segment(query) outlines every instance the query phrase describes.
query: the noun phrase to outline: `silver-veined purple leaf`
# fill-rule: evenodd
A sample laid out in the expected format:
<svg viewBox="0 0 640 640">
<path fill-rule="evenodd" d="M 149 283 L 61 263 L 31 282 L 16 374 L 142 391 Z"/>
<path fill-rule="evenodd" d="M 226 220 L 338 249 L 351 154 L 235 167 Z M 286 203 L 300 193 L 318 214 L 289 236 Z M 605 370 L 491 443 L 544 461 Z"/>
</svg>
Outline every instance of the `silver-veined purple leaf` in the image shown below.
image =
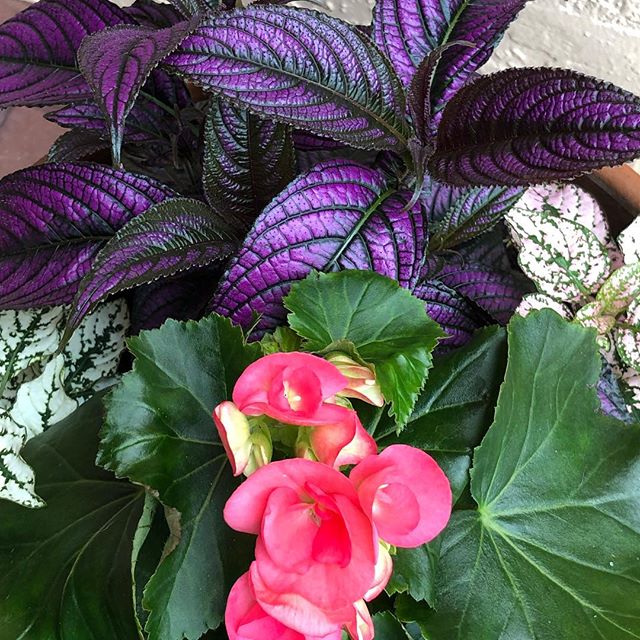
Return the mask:
<svg viewBox="0 0 640 640">
<path fill-rule="evenodd" d="M 109 149 L 109 144 L 101 135 L 93 131 L 81 130 L 72 130 L 65 133 L 56 140 L 49 150 L 47 160 L 52 163 L 61 162 L 74 162 L 83 160 L 95 154 Z"/>
<path fill-rule="evenodd" d="M 0 25 L 0 107 L 13 106 L 40 106 L 60 104 L 91 99 L 92 95 L 90 88 L 76 66 L 76 53 L 82 41 L 87 35 L 121 23 L 131 23 L 132 19 L 124 11 L 108 0 L 41 0 L 37 4 L 28 7 L 10 20 Z"/>
<path fill-rule="evenodd" d="M 461 261 L 449 260 L 435 277 L 441 282 L 474 303 L 500 324 L 506 325 L 514 314 L 521 302 L 524 294 L 530 290 L 523 281 L 511 273 L 493 270 L 480 264 L 466 263 Z"/>
<path fill-rule="evenodd" d="M 440 342 L 439 349 L 440 351 L 458 347 L 467 344 L 471 339 L 475 330 L 487 324 L 478 311 L 465 297 L 438 280 L 427 280 L 418 285 L 413 292 L 414 295 L 425 302 L 428 315 L 441 326 L 448 337 Z"/>
<path fill-rule="evenodd" d="M 572 178 L 589 171 L 609 165 L 621 164 L 640 155 L 640 98 L 613 85 L 569 70 L 538 68 L 512 69 L 483 77 L 462 89 L 447 105 L 440 125 L 436 151 L 430 162 L 430 170 L 436 179 L 458 185 L 487 185 L 498 184 L 518 186 Z"/>
<path fill-rule="evenodd" d="M 190 17 L 202 12 L 206 12 L 218 9 L 220 5 L 220 0 L 170 0 L 171 4 L 186 17 Z M 228 0 L 223 0 L 222 4 L 224 5 L 228 4 Z"/>
<path fill-rule="evenodd" d="M 203 87 L 261 115 L 361 148 L 404 150 L 408 136 L 403 89 L 388 61 L 365 35 L 346 23 L 313 11 L 284 7 L 261 6 L 212 15 L 166 60 L 177 72 Z"/>
<path fill-rule="evenodd" d="M 196 19 L 183 21 L 163 29 L 153 29 L 137 26 L 122 25 L 100 31 L 85 38 L 78 52 L 79 67 L 93 91 L 95 100 L 105 115 L 111 138 L 114 164 L 119 166 L 125 121 L 134 104 L 137 97 L 151 73 L 166 56 L 178 47 L 190 31 L 196 27 Z"/>
<path fill-rule="evenodd" d="M 169 27 L 185 19 L 174 7 L 168 4 L 161 4 L 152 0 L 136 0 L 133 5 L 124 9 L 125 12 L 133 18 L 138 25 L 146 27 L 164 28 Z"/>
<path fill-rule="evenodd" d="M 437 251 L 452 248 L 479 236 L 488 231 L 501 221 L 522 196 L 523 189 L 503 187 L 473 187 L 469 188 L 453 187 L 430 179 L 425 182 L 421 195 L 421 199 L 428 212 L 430 223 L 430 250 Z"/>
<path fill-rule="evenodd" d="M 448 100 L 491 55 L 506 29 L 525 5 L 527 0 L 377 0 L 374 16 L 374 38 L 392 62 L 403 83 L 408 86 L 422 61 L 431 52 L 454 41 L 469 41 L 474 47 L 455 47 L 445 51 L 440 62 L 434 84 L 434 107 Z"/>
<path fill-rule="evenodd" d="M 256 313 L 261 315 L 257 330 L 263 331 L 281 324 L 286 315 L 282 302 L 292 283 L 303 279 L 313 271 L 334 271 L 343 269 L 372 270 L 396 280 L 404 287 L 412 289 L 419 278 L 425 249 L 425 217 L 419 204 L 405 211 L 411 193 L 397 191 L 380 172 L 345 160 L 337 160 L 321 164 L 297 179 L 267 207 L 257 220 L 220 283 L 212 304 L 213 310 L 246 327 L 251 326 Z"/>
<path fill-rule="evenodd" d="M 206 119 L 204 133 L 203 183 L 208 202 L 230 225 L 247 230 L 264 207 L 293 180 L 295 173 L 295 154 L 290 129 L 285 125 L 260 119 L 247 111 L 213 98 Z"/>
<path fill-rule="evenodd" d="M 237 245 L 223 227 L 214 212 L 201 202 L 186 198 L 176 198 L 161 202 L 135 218 L 118 231 L 100 251 L 93 261 L 91 268 L 80 283 L 67 324 L 67 331 L 71 331 L 101 302 L 109 296 L 128 289 L 196 267 L 202 267 L 228 256 Z"/>
<path fill-rule="evenodd" d="M 89 270 L 92 262 L 99 250 L 128 221 L 173 194 L 171 190 L 152 180 L 99 165 L 63 163 L 45 165 L 16 172 L 0 180 L 0 309 L 18 309 L 67 303 L 72 300 L 80 281 Z"/>
<path fill-rule="evenodd" d="M 131 332 L 136 334 L 143 330 L 149 330 L 158 328 L 169 318 L 181 321 L 190 320 L 198 320 L 203 316 L 214 292 L 217 283 L 216 270 L 210 267 L 191 270 L 187 273 L 153 282 L 149 284 L 140 286 L 131 292 L 130 300 Z"/>
</svg>

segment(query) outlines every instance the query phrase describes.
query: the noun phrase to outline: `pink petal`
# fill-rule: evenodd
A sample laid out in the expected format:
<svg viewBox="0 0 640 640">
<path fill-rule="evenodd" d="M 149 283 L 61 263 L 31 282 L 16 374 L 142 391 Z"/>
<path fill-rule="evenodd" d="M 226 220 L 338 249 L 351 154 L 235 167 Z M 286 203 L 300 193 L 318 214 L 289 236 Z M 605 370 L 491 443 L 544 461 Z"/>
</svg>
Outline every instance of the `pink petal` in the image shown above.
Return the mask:
<svg viewBox="0 0 640 640">
<path fill-rule="evenodd" d="M 296 491 L 287 487 L 281 487 L 273 490 L 268 499 L 261 530 L 261 538 L 271 559 L 285 571 L 303 572 L 307 570 L 312 560 L 313 553 L 312 549 L 314 539 L 319 529 L 312 505 L 302 501 Z"/>
<path fill-rule="evenodd" d="M 273 462 L 257 470 L 235 490 L 224 507 L 224 518 L 228 525 L 238 531 L 255 534 L 259 534 L 269 495 L 275 488 L 288 487 L 297 492 L 299 496 L 305 496 L 305 486 L 309 481 L 329 494 L 339 494 L 346 497 L 359 508 L 359 500 L 352 483 L 342 474 L 332 468 L 314 461 L 297 458 Z"/>
<path fill-rule="evenodd" d="M 251 582 L 257 599 L 263 609 L 276 619 L 288 627 L 302 633 L 306 636 L 327 636 L 331 638 L 339 632 L 344 624 L 352 618 L 352 604 L 341 609 L 325 610 L 318 607 L 297 593 L 277 593 L 270 590 L 264 582 L 258 569 L 256 561 L 250 567 Z M 264 640 L 268 640 L 265 636 Z"/>
<path fill-rule="evenodd" d="M 380 455 L 367 457 L 351 471 L 350 478 L 357 490 L 363 509 L 371 516 L 381 538 L 391 544 L 402 547 L 416 547 L 435 538 L 445 527 L 451 515 L 452 501 L 450 486 L 447 478 L 433 458 L 419 449 L 404 445 L 394 445 L 384 450 Z"/>
<path fill-rule="evenodd" d="M 377 444 L 370 434 L 365 430 L 356 413 L 356 428 L 353 440 L 341 450 L 334 463 L 335 468 L 345 465 L 359 464 L 366 457 L 377 454 Z"/>
<path fill-rule="evenodd" d="M 372 523 L 358 506 L 345 497 L 333 494 L 333 498 L 345 524 L 351 544 L 351 557 L 346 567 L 338 563 L 313 562 L 305 573 L 284 572 L 269 555 L 262 537 L 257 540 L 255 553 L 257 568 L 264 583 L 271 592 L 289 594 L 294 593 L 322 609 L 340 609 L 363 597 L 374 581 L 377 550 L 377 543 L 374 547 Z"/>
<path fill-rule="evenodd" d="M 325 424 L 313 427 L 310 434 L 310 440 L 314 454 L 321 463 L 328 465 L 332 467 L 337 467 L 336 460 L 344 448 L 353 440 L 356 435 L 356 430 L 355 413 L 343 407 L 337 407 L 349 412 L 345 421 Z"/>
<path fill-rule="evenodd" d="M 364 599 L 354 603 L 354 613 L 351 621 L 347 626 L 347 630 L 353 640 L 373 640 L 375 632 L 374 625 Z"/>
<path fill-rule="evenodd" d="M 347 380 L 334 365 L 319 357 L 304 353 L 292 352 L 290 353 L 279 353 L 268 355 L 251 364 L 242 374 L 236 383 L 233 393 L 233 401 L 246 415 L 258 415 L 254 412 L 256 403 L 261 404 L 268 404 L 267 395 L 274 379 L 287 368 L 307 368 L 313 372 L 319 381 L 322 400 L 332 396 L 347 386 Z"/>
<path fill-rule="evenodd" d="M 381 544 L 379 547 L 379 553 L 375 568 L 375 574 L 373 582 L 369 589 L 363 598 L 367 602 L 371 601 L 375 598 L 383 591 L 392 575 L 393 569 L 393 562 L 390 554 L 386 547 Z"/>
<path fill-rule="evenodd" d="M 229 640 L 265 640 L 269 638 L 277 638 L 283 640 L 306 640 L 303 635 L 291 629 L 286 628 L 282 623 L 273 618 L 261 608 L 255 597 L 248 571 L 233 586 L 229 594 L 225 614 L 225 624 Z"/>
<path fill-rule="evenodd" d="M 232 466 L 234 476 L 241 475 L 247 466 L 250 457 L 252 445 L 250 439 L 250 428 L 246 416 L 231 402 L 226 401 L 221 403 L 214 409 L 213 416 L 220 438 Z"/>
</svg>

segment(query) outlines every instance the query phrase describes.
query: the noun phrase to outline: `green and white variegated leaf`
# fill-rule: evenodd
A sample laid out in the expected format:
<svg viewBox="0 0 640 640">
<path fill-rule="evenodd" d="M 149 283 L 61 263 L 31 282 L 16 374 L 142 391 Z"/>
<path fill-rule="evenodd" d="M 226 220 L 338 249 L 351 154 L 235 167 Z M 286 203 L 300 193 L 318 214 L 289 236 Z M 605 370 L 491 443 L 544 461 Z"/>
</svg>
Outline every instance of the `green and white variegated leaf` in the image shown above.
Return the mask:
<svg viewBox="0 0 640 640">
<path fill-rule="evenodd" d="M 550 309 L 554 311 L 564 318 L 570 320 L 572 315 L 570 309 L 565 305 L 555 300 L 551 297 L 543 294 L 536 293 L 525 295 L 522 301 L 516 310 L 517 314 L 525 318 L 530 312 L 543 309 Z"/>
<path fill-rule="evenodd" d="M 640 411 L 640 373 L 634 369 L 629 369 L 622 375 L 622 381 L 627 391 L 627 402 L 637 410 Z"/>
<path fill-rule="evenodd" d="M 640 262 L 637 263 L 627 264 L 618 269 L 608 278 L 599 291 L 596 298 L 601 304 L 604 312 L 615 316 L 625 311 L 640 295 Z"/>
<path fill-rule="evenodd" d="M 0 420 L 0 499 L 6 499 L 20 504 L 26 507 L 33 508 L 44 506 L 43 501 L 34 493 L 34 486 L 35 480 L 33 471 L 20 456 L 20 451 L 24 444 L 24 430 L 13 422 L 7 415 L 1 415 Z"/>
<path fill-rule="evenodd" d="M 128 308 L 124 299 L 118 299 L 99 306 L 96 310 L 85 318 L 73 334 L 63 353 L 69 370 L 65 386 L 74 398 L 85 401 L 96 392 L 112 384 L 124 346 L 125 334 L 129 326 Z"/>
<path fill-rule="evenodd" d="M 629 307 L 626 320 L 616 331 L 615 336 L 616 349 L 621 360 L 626 366 L 640 372 L 640 300 L 636 299 Z"/>
<path fill-rule="evenodd" d="M 615 316 L 608 315 L 603 305 L 599 301 L 595 301 L 584 306 L 576 312 L 574 321 L 582 326 L 595 329 L 598 335 L 597 341 L 601 348 L 607 350 L 612 346 L 608 335 L 617 322 Z"/>
<path fill-rule="evenodd" d="M 15 376 L 32 365 L 54 354 L 58 347 L 61 335 L 61 328 L 64 323 L 64 307 L 58 306 L 38 309 L 22 310 L 8 310 L 0 312 L 0 381 L 0 393 Z"/>
<path fill-rule="evenodd" d="M 12 345 L 17 355 L 5 367 L 7 378 L 0 404 L 0 498 L 13 501 L 27 507 L 44 506 L 35 492 L 33 472 L 20 456 L 20 451 L 28 440 L 69 415 L 82 403 L 113 380 L 124 345 L 125 333 L 129 325 L 127 305 L 123 300 L 115 300 L 101 306 L 84 320 L 62 353 L 52 358 L 59 342 L 64 325 L 65 308 L 59 307 L 54 310 L 15 312 L 5 312 L 2 319 L 7 320 L 12 313 L 15 320 L 28 320 L 20 335 L 6 330 L 12 341 L 2 343 Z M 24 369 L 16 372 L 16 364 Z"/>
<path fill-rule="evenodd" d="M 634 222 L 622 232 L 618 238 L 618 246 L 619 246 L 623 256 L 625 264 L 630 264 L 640 262 L 640 216 L 634 220 Z"/>
<path fill-rule="evenodd" d="M 505 218 L 519 249 L 519 262 L 522 269 L 535 283 L 540 292 L 562 302 L 579 303 L 586 300 L 590 294 L 598 290 L 611 271 L 611 261 L 605 247 L 591 230 L 574 221 L 565 219 L 559 216 L 551 209 L 533 210 L 518 203 Z"/>
</svg>

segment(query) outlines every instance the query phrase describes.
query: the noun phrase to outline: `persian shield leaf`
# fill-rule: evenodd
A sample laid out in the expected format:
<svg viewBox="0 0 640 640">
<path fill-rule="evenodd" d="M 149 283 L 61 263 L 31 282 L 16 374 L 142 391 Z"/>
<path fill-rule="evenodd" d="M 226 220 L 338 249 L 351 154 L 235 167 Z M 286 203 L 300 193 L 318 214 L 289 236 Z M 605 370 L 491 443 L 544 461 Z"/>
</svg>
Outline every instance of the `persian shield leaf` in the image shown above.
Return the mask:
<svg viewBox="0 0 640 640">
<path fill-rule="evenodd" d="M 525 185 L 573 178 L 583 173 L 609 165 L 621 164 L 640 155 L 640 98 L 613 85 L 569 70 L 532 68 L 508 70 L 484 76 L 463 88 L 447 105 L 440 124 L 436 150 L 428 166 L 437 180 L 459 185 Z"/>
<path fill-rule="evenodd" d="M 221 623 L 227 591 L 235 577 L 229 565 L 241 551 L 241 538 L 226 526 L 222 517 L 223 506 L 236 484 L 211 417 L 214 406 L 230 397 L 235 381 L 246 367 L 261 355 L 259 346 L 246 346 L 242 332 L 225 319 L 213 316 L 196 323 L 166 322 L 161 329 L 144 333 L 130 341 L 130 348 L 136 358 L 133 372 L 126 374 L 109 401 L 99 462 L 121 475 L 158 490 L 160 501 L 180 511 L 180 542 L 163 560 L 145 589 L 144 606 L 150 612 L 145 628 L 151 640 L 195 640 Z"/>
<path fill-rule="evenodd" d="M 47 159 L 49 163 L 71 162 L 75 162 L 83 160 L 109 148 L 109 144 L 98 134 L 92 131 L 75 130 L 71 130 L 59 137 L 54 143 L 49 150 Z"/>
<path fill-rule="evenodd" d="M 405 85 L 409 85 L 423 59 L 431 52 L 454 41 L 468 41 L 473 44 L 473 48 L 452 48 L 445 53 L 439 66 L 438 75 L 434 88 L 438 97 L 437 104 L 450 98 L 490 56 L 508 26 L 526 4 L 526 0 L 377 0 L 374 16 L 374 38 L 392 62 Z"/>
<path fill-rule="evenodd" d="M 125 121 L 135 102 L 144 84 L 157 65 L 180 44 L 187 34 L 195 28 L 196 21 L 184 21 L 163 29 L 152 29 L 143 27 L 123 25 L 101 31 L 85 38 L 78 52 L 79 67 L 93 91 L 94 99 L 105 115 L 111 137 L 114 164 L 119 166 Z"/>
<path fill-rule="evenodd" d="M 0 616 L 3 637 L 36 640 L 76 640 L 80 638 L 138 638 L 131 597 L 131 558 L 132 540 L 142 508 L 143 490 L 128 483 L 116 481 L 111 474 L 96 468 L 97 432 L 102 422 L 100 399 L 86 404 L 65 420 L 30 442 L 24 450 L 25 461 L 35 469 L 38 479 L 37 491 L 47 502 L 47 509 L 32 510 L 0 501 L 0 563 L 3 569 L 0 579 Z"/>
<path fill-rule="evenodd" d="M 213 99 L 205 123 L 205 144 L 203 164 L 203 182 L 208 202 L 227 221 L 235 227 L 249 228 L 263 208 L 292 181 L 295 175 L 295 154 L 290 129 L 284 125 L 260 119 L 246 111 L 225 103 L 221 100 Z"/>
<path fill-rule="evenodd" d="M 16 172 L 0 181 L 0 309 L 17 309 L 66 303 L 72 300 L 81 279 L 89 270 L 93 259 L 104 244 L 127 222 L 153 205 L 172 195 L 172 191 L 153 180 L 98 165 L 62 163 L 45 165 Z"/>
<path fill-rule="evenodd" d="M 42 0 L 35 5 L 28 7 L 13 18 L 0 26 L 0 107 L 17 105 L 32 106 L 51 105 L 91 99 L 91 89 L 76 67 L 76 52 L 85 36 L 110 26 L 131 21 L 122 10 L 108 0 Z"/>
<path fill-rule="evenodd" d="M 214 10 L 218 8 L 220 4 L 220 0 L 170 0 L 171 4 L 177 8 L 184 16 L 191 16 L 201 12 L 204 12 Z M 223 0 L 224 4 L 228 4 L 228 0 Z"/>
<path fill-rule="evenodd" d="M 405 425 L 432 364 L 431 354 L 442 334 L 437 324 L 427 316 L 423 304 L 395 282 L 375 273 L 347 271 L 341 273 L 310 276 L 303 282 L 295 285 L 285 300 L 286 307 L 291 311 L 288 318 L 290 327 L 306 340 L 306 347 L 311 351 L 322 351 L 342 342 L 352 343 L 360 357 L 375 367 L 376 377 L 385 398 L 391 405 L 391 412 L 399 426 Z"/>
<path fill-rule="evenodd" d="M 90 270 L 79 285 L 67 326 L 72 331 L 87 313 L 91 312 L 100 301 L 115 293 L 196 267 L 204 266 L 229 255 L 235 247 L 235 243 L 210 209 L 199 201 L 183 198 L 178 198 L 165 201 L 152 207 L 119 230 L 97 255 Z"/>
<path fill-rule="evenodd" d="M 595 388 L 602 364 L 592 332 L 563 321 L 556 313 L 545 311 L 514 319 L 509 328 L 509 364 L 497 407 L 495 420 L 474 456 L 471 490 L 479 509 L 455 512 L 443 539 L 437 577 L 437 607 L 423 622 L 429 636 L 453 639 L 498 638 L 502 640 L 556 640 L 559 632 L 568 638 L 606 638 L 610 640 L 630 640 L 640 633 L 640 569 L 636 558 L 640 537 L 640 497 L 637 490 L 640 438 L 638 430 L 601 415 Z"/>
<path fill-rule="evenodd" d="M 284 321 L 286 314 L 281 301 L 292 283 L 303 279 L 313 271 L 331 271 L 343 269 L 372 270 L 398 281 L 402 286 L 411 289 L 417 282 L 424 257 L 425 233 L 425 219 L 419 203 L 405 212 L 410 193 L 397 191 L 380 172 L 345 160 L 337 160 L 317 165 L 313 170 L 297 179 L 267 207 L 257 220 L 221 282 L 212 304 L 215 311 L 246 327 L 254 325 L 254 313 L 260 314 L 259 332 L 273 328 Z"/>
<path fill-rule="evenodd" d="M 217 14 L 206 20 L 167 60 L 177 72 L 203 87 L 261 115 L 362 148 L 404 150 L 409 132 L 404 118 L 405 102 L 402 88 L 388 61 L 362 32 L 344 22 L 312 11 L 285 7 L 262 6 Z"/>
<path fill-rule="evenodd" d="M 428 180 L 423 188 L 421 199 L 428 211 L 429 219 L 432 223 L 429 244 L 433 251 L 448 249 L 479 236 L 493 228 L 518 201 L 523 193 L 522 189 L 502 187 L 483 187 L 467 188 L 453 187 Z"/>
<path fill-rule="evenodd" d="M 162 28 L 169 27 L 183 20 L 182 15 L 172 6 L 168 4 L 160 4 L 152 0 L 137 0 L 129 7 L 125 8 L 125 12 L 133 18 L 137 24 L 147 27 Z"/>
</svg>

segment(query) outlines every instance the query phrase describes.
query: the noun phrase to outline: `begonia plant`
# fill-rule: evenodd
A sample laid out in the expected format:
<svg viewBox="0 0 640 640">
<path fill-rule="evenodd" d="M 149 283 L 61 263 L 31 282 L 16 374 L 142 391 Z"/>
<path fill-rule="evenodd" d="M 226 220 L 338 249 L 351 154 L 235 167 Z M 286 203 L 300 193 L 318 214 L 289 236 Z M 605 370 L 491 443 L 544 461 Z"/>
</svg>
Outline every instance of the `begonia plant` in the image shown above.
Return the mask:
<svg viewBox="0 0 640 640">
<path fill-rule="evenodd" d="M 0 179 L 0 640 L 344 640 L 556 640 L 560 638 L 627 640 L 640 637 L 639 235 L 637 222 L 614 238 L 596 201 L 570 181 L 586 173 L 640 157 L 640 98 L 607 82 L 566 69 L 525 68 L 485 74 L 483 66 L 528 0 L 376 0 L 371 25 L 352 25 L 329 15 L 320 0 L 293 7 L 287 1 L 139 0 L 124 9 L 107 0 L 40 0 L 0 26 L 0 107 L 37 107 L 65 130 L 41 162 Z"/>
</svg>

